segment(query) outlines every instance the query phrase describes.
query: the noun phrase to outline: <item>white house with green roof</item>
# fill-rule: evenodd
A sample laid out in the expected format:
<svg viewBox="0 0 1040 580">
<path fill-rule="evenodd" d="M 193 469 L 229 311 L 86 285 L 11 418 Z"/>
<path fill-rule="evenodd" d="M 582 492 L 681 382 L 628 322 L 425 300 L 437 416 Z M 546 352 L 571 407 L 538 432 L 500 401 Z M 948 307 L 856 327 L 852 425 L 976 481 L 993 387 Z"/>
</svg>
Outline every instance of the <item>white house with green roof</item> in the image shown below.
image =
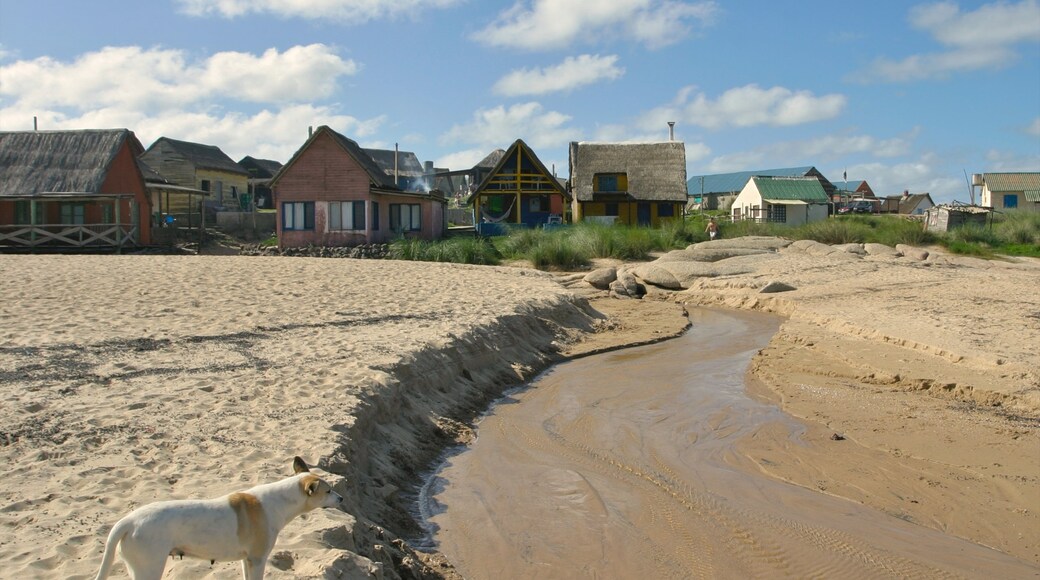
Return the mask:
<svg viewBox="0 0 1040 580">
<path fill-rule="evenodd" d="M 812 177 L 785 177 L 751 176 L 731 206 L 731 216 L 734 221 L 749 220 L 790 225 L 795 226 L 827 219 L 829 198 L 819 179 Z"/>
<path fill-rule="evenodd" d="M 998 210 L 1011 210 L 1040 211 L 1040 172 L 1019 172 L 1015 173 L 992 173 L 974 174 L 973 186 L 981 186 L 981 205 Z"/>
</svg>

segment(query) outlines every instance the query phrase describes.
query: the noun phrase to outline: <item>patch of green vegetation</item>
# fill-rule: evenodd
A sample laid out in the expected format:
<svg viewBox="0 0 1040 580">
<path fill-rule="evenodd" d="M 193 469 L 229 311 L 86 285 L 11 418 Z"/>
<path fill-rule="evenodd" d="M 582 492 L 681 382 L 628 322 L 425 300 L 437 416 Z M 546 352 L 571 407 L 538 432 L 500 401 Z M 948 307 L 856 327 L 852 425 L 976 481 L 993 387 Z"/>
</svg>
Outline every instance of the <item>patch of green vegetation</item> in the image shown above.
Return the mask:
<svg viewBox="0 0 1040 580">
<path fill-rule="evenodd" d="M 278 239 L 277 235 L 273 235 L 261 241 L 258 244 L 262 247 L 274 247 L 278 245 Z"/>
<path fill-rule="evenodd" d="M 495 265 L 500 263 L 500 254 L 490 242 L 484 238 L 466 237 L 457 237 L 439 241 L 428 241 L 416 239 L 399 238 L 391 242 L 388 254 L 389 258 L 394 259 L 418 261 L 462 263 L 486 265 Z"/>
</svg>

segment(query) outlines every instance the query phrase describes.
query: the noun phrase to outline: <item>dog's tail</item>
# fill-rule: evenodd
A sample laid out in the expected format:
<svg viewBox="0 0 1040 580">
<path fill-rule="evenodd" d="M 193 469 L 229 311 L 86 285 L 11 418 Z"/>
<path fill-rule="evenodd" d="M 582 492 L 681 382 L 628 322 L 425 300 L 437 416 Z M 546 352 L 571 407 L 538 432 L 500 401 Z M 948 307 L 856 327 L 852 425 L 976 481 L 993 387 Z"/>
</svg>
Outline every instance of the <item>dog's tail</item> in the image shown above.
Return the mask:
<svg viewBox="0 0 1040 580">
<path fill-rule="evenodd" d="M 95 580 L 104 580 L 108 577 L 115 558 L 115 552 L 118 545 L 129 531 L 132 524 L 125 518 L 120 520 L 114 525 L 107 538 L 105 551 L 100 569 Z"/>
</svg>

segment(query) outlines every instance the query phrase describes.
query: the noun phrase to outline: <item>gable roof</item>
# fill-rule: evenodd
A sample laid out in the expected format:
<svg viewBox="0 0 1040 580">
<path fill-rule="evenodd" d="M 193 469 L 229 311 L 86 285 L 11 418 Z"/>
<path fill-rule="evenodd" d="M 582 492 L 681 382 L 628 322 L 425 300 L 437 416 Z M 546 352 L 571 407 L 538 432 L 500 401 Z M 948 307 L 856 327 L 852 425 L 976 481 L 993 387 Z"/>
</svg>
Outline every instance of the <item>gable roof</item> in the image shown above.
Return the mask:
<svg viewBox="0 0 1040 580">
<path fill-rule="evenodd" d="M 984 183 L 989 190 L 994 192 L 1013 191 L 1035 191 L 1040 190 L 1040 172 L 1019 172 L 1015 173 L 983 173 L 983 179 Z"/>
<path fill-rule="evenodd" d="M 166 137 L 160 137 L 147 149 L 146 154 L 151 152 L 158 146 L 164 143 L 197 168 L 216 170 L 239 174 L 248 175 L 248 172 L 229 157 L 217 146 L 196 143 L 178 140 Z"/>
<path fill-rule="evenodd" d="M 680 140 L 654 143 L 602 143 L 572 142 L 570 148 L 570 169 L 573 194 L 578 201 L 591 201 L 594 197 L 594 180 L 596 174 L 611 173 L 626 173 L 628 185 L 627 194 L 638 200 L 686 202 L 687 194 L 685 145 Z"/>
<path fill-rule="evenodd" d="M 423 176 L 425 171 L 414 152 L 376 149 L 367 149 L 361 149 L 370 157 L 383 173 L 393 178 L 395 170 L 395 153 L 397 160 L 397 172 L 400 177 L 414 178 Z"/>
<path fill-rule="evenodd" d="M 399 189 L 393 182 L 393 177 L 387 175 L 363 149 L 354 141 L 337 132 L 326 125 L 322 125 L 317 128 L 284 166 L 276 173 L 271 182 L 272 187 L 290 169 L 315 140 L 325 134 L 329 137 L 362 168 L 369 177 L 371 185 L 380 188 L 395 190 Z"/>
<path fill-rule="evenodd" d="M 0 132 L 0 196 L 18 196 L 59 193 L 99 194 L 113 160 L 127 141 L 135 158 L 144 148 L 129 129 L 106 130 L 46 131 Z"/>
<path fill-rule="evenodd" d="M 506 153 L 504 149 L 495 149 L 476 164 L 473 168 L 486 168 L 490 169 L 495 167 L 499 163 Z"/>
<path fill-rule="evenodd" d="M 504 165 L 515 157 L 518 151 L 526 156 L 529 161 L 534 165 L 536 170 L 544 176 L 556 192 L 561 194 L 565 200 L 569 200 L 570 196 L 561 182 L 551 174 L 530 147 L 521 139 L 517 139 L 508 149 L 503 152 L 500 158 L 468 197 L 463 201 L 463 205 L 469 205 L 474 197 L 483 191 L 489 182 L 503 169 Z"/>
<path fill-rule="evenodd" d="M 737 193 L 741 191 L 747 183 L 749 179 L 755 176 L 784 177 L 805 177 L 815 172 L 815 167 L 811 166 L 773 169 L 695 176 L 691 177 L 687 182 L 687 187 L 690 195 Z"/>
<path fill-rule="evenodd" d="M 282 167 L 282 163 L 274 160 L 260 159 L 250 156 L 246 156 L 237 163 L 249 173 L 251 178 L 260 179 L 270 179 Z"/>
<path fill-rule="evenodd" d="M 934 206 L 929 193 L 922 193 L 918 194 L 911 194 L 907 196 L 899 196 L 899 214 L 905 214 L 912 213 L 916 210 L 923 204 L 927 203 L 927 207 L 925 208 Z"/>
<path fill-rule="evenodd" d="M 827 203 L 829 199 L 820 181 L 814 177 L 769 177 L 757 176 L 752 179 L 764 201 L 799 201 L 809 203 Z"/>
</svg>

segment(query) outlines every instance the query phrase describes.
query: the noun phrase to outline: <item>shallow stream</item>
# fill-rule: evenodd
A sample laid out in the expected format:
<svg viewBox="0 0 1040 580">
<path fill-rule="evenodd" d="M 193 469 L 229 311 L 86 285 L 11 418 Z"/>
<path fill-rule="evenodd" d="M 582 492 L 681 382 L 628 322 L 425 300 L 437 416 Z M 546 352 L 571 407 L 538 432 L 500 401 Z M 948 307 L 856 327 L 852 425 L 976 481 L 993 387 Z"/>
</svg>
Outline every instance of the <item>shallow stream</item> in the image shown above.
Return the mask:
<svg viewBox="0 0 1040 580">
<path fill-rule="evenodd" d="M 479 425 L 476 443 L 447 459 L 423 489 L 419 504 L 433 543 L 467 579 L 547 578 L 881 578 L 1031 577 L 1037 570 L 1009 556 L 847 501 L 736 468 L 734 444 L 767 422 L 779 422 L 796 442 L 804 428 L 773 405 L 754 400 L 746 394 L 744 373 L 753 355 L 767 344 L 781 320 L 762 314 L 697 309 L 690 314 L 693 326 L 685 336 L 665 342 L 581 359 L 556 366 L 525 388 L 499 401 Z"/>
</svg>

